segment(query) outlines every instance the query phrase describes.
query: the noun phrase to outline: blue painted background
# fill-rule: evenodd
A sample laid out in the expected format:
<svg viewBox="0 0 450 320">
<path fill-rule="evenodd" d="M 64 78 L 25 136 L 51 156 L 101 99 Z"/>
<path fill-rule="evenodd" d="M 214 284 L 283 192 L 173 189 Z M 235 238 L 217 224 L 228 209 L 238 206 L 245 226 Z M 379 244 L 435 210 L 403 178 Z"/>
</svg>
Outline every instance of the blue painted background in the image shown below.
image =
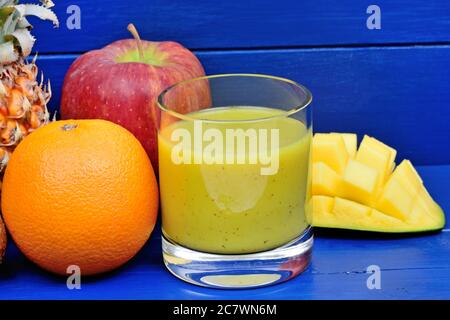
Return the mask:
<svg viewBox="0 0 450 320">
<path fill-rule="evenodd" d="M 39 66 L 52 81 L 54 96 L 50 104 L 51 111 L 58 108 L 63 77 L 73 60 L 80 54 L 88 50 L 99 48 L 115 40 L 130 37 L 126 27 L 129 22 L 135 23 L 143 38 L 149 40 L 172 40 L 180 42 L 194 51 L 204 65 L 207 74 L 240 72 L 272 74 L 293 79 L 307 86 L 314 95 L 314 125 L 316 131 L 346 131 L 371 134 L 398 148 L 398 158 L 409 158 L 416 164 L 450 164 L 450 75 L 450 2 L 413 0 L 377 1 L 382 10 L 381 30 L 369 30 L 366 26 L 368 1 L 294 0 L 266 0 L 236 1 L 140 0 L 130 3 L 118 0 L 102 1 L 74 0 L 58 2 L 55 9 L 61 21 L 60 29 L 53 29 L 49 23 L 36 23 L 34 32 L 38 40 L 34 49 L 40 53 Z M 81 29 L 68 30 L 66 23 L 69 17 L 70 5 L 77 5 L 81 10 Z"/>
<path fill-rule="evenodd" d="M 426 186 L 446 212 L 450 212 L 450 190 L 447 186 L 450 179 L 450 3 L 446 0 L 380 0 L 374 1 L 356 0 L 232 0 L 222 1 L 200 0 L 99 0 L 95 1 L 83 0 L 55 1 L 62 27 L 53 30 L 50 24 L 34 21 L 37 40 L 35 50 L 39 52 L 39 66 L 51 80 L 54 94 L 50 107 L 52 111 L 58 109 L 61 87 L 65 73 L 75 58 L 84 52 L 101 47 L 115 40 L 129 37 L 126 27 L 130 21 L 135 24 L 144 40 L 177 40 L 194 51 L 205 67 L 207 74 L 242 72 L 271 74 L 289 78 L 306 85 L 314 95 L 314 127 L 316 131 L 344 131 L 371 134 L 398 149 L 398 159 L 408 158 L 418 165 Z M 65 279 L 49 275 L 27 260 L 10 241 L 5 264 L 0 268 L 0 299 L 48 298 L 59 299 L 147 298 L 152 299 L 324 299 L 361 298 L 414 299 L 450 298 L 450 229 L 446 228 L 440 233 L 403 236 L 393 236 L 324 232 L 318 233 L 312 265 L 306 273 L 284 285 L 258 290 L 228 291 L 199 288 L 179 281 L 165 271 L 162 265 L 160 250 L 160 233 L 156 230 L 145 248 L 127 265 L 112 273 L 87 280 L 80 291 L 68 291 L 65 286 Z M 380 265 L 383 275 L 382 290 L 366 290 L 366 267 L 372 263 Z M 366 25 L 366 8 L 374 3 L 381 7 L 381 30 L 367 30 Z M 66 24 L 68 5 L 77 5 L 81 10 L 81 30 L 68 30 Z"/>
</svg>

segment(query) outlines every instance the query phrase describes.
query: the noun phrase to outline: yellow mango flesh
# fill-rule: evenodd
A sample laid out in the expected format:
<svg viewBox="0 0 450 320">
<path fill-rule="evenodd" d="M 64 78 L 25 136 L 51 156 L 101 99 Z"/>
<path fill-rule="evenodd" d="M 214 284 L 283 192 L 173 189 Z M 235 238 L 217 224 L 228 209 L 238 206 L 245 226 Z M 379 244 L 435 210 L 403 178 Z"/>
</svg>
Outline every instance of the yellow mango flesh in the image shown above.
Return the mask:
<svg viewBox="0 0 450 320">
<path fill-rule="evenodd" d="M 357 225 L 363 223 L 368 218 L 370 214 L 371 208 L 353 201 L 337 197 L 334 200 L 334 204 L 332 212 L 338 220 L 342 220 Z"/>
<path fill-rule="evenodd" d="M 379 176 L 378 171 L 356 160 L 350 159 L 348 162 L 343 174 L 342 181 L 342 187 L 339 194 L 348 199 L 353 200 L 365 205 L 371 205 L 374 203 L 378 188 L 377 190 Z"/>
<path fill-rule="evenodd" d="M 410 194 L 415 195 L 423 184 L 423 182 L 419 175 L 409 160 L 403 160 L 392 175 L 392 177 L 396 177 L 399 182 Z"/>
<path fill-rule="evenodd" d="M 396 152 L 395 150 L 373 138 L 366 135 L 363 139 L 357 152 L 355 159 L 377 170 L 379 174 L 379 183 L 382 184 L 390 174 L 392 167 L 392 163 L 394 163 Z"/>
<path fill-rule="evenodd" d="M 316 134 L 313 139 L 312 146 L 314 151 L 312 154 L 312 159 L 313 163 L 322 162 L 326 164 L 336 172 L 341 175 L 347 162 L 349 156 L 343 139 L 340 135 L 326 134 Z"/>
<path fill-rule="evenodd" d="M 311 224 L 315 225 L 315 221 L 326 221 L 329 223 L 338 223 L 334 216 L 331 212 L 334 204 L 334 197 L 324 196 L 320 195 L 312 196 L 311 201 L 312 217 L 308 222 Z"/>
<path fill-rule="evenodd" d="M 311 217 L 313 226 L 322 227 L 385 232 L 416 232 L 442 229 L 445 224 L 445 216 L 442 210 L 429 194 L 425 187 L 421 178 L 409 160 L 403 160 L 399 165 L 395 167 L 396 150 L 371 137 L 365 136 L 358 150 L 352 153 L 353 148 L 351 140 L 356 142 L 356 138 L 348 136 L 345 144 L 344 134 L 330 133 L 326 138 L 327 134 L 321 134 L 312 147 L 312 196 L 309 203 Z M 328 150 L 332 150 L 332 156 L 327 156 Z M 319 155 L 315 152 L 318 146 Z M 338 151 L 344 155 L 337 155 Z"/>
<path fill-rule="evenodd" d="M 346 149 L 348 154 L 350 158 L 355 158 L 357 150 L 357 135 L 352 133 L 330 133 L 332 134 L 339 135 L 343 138 Z"/>
<path fill-rule="evenodd" d="M 321 227 L 347 229 L 370 231 L 401 232 L 406 232 L 410 230 L 410 226 L 400 220 L 387 215 L 369 207 L 360 204 L 356 202 L 336 197 L 336 198 L 325 196 L 312 196 L 313 216 L 313 225 L 317 227 Z"/>
<path fill-rule="evenodd" d="M 400 219 L 405 221 L 411 210 L 413 202 L 415 197 L 406 190 L 403 186 L 398 180 L 391 177 L 385 186 L 376 204 L 376 209 L 384 213 Z"/>
<path fill-rule="evenodd" d="M 321 195 L 336 196 L 335 191 L 340 189 L 341 178 L 336 172 L 323 162 L 317 162 L 312 164 L 312 174 L 315 178 L 312 182 L 312 195 Z"/>
</svg>

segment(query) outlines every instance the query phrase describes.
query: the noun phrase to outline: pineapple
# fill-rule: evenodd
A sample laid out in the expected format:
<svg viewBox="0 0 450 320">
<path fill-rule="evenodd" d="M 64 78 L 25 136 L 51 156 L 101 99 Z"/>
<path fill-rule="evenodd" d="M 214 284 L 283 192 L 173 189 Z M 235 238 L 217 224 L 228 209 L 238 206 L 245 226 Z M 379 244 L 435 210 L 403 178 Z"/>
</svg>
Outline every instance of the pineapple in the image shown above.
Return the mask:
<svg viewBox="0 0 450 320">
<path fill-rule="evenodd" d="M 56 28 L 59 23 L 55 14 L 49 8 L 53 6 L 52 0 L 41 0 L 41 5 L 35 4 L 18 4 L 18 0 L 0 0 L 0 191 L 3 172 L 14 149 L 25 136 L 49 121 L 49 114 L 47 108 L 47 104 L 51 96 L 50 82 L 44 86 L 42 73 L 39 82 L 37 81 L 38 71 L 36 64 L 36 56 L 29 62 L 27 58 L 31 52 L 35 39 L 30 32 L 32 27 L 26 17 L 35 16 L 43 20 L 51 20 Z"/>
</svg>

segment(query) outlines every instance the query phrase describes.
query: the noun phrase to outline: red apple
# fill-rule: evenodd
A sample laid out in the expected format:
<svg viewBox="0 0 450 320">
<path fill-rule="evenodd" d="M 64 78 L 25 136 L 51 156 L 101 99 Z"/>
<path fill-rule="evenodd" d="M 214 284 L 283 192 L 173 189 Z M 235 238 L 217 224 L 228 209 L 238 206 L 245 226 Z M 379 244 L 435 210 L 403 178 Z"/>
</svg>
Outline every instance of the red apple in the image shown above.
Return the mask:
<svg viewBox="0 0 450 320">
<path fill-rule="evenodd" d="M 158 95 L 166 88 L 178 82 L 204 75 L 204 70 L 201 64 L 194 54 L 177 42 L 153 42 L 140 40 L 134 26 L 130 25 L 129 29 L 136 39 L 119 40 L 101 49 L 91 51 L 82 55 L 72 64 L 65 77 L 63 86 L 61 104 L 61 115 L 63 119 L 89 119 L 98 118 L 108 120 L 123 126 L 133 133 L 143 145 L 151 160 L 155 170 L 157 170 L 157 131 L 160 119 L 160 112 L 156 103 Z M 175 107 L 177 112 L 186 113 L 211 105 L 208 83 L 203 81 L 204 85 L 196 88 L 196 103 L 182 103 Z M 186 90 L 186 94 L 193 94 L 192 90 Z"/>
</svg>

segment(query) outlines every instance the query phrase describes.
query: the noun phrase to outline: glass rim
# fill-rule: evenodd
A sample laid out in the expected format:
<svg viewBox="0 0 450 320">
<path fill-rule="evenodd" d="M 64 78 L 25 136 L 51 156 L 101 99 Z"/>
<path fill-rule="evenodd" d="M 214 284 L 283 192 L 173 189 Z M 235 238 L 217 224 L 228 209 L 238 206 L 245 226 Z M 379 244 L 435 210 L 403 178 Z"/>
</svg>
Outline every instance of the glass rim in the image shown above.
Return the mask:
<svg viewBox="0 0 450 320">
<path fill-rule="evenodd" d="M 255 122 L 262 121 L 284 117 L 288 117 L 307 108 L 311 104 L 313 97 L 310 91 L 304 86 L 292 80 L 285 78 L 271 75 L 248 73 L 230 73 L 228 74 L 219 74 L 196 77 L 178 82 L 166 88 L 158 95 L 157 102 L 159 109 L 179 119 L 189 121 L 194 121 L 196 120 L 205 122 L 218 123 Z M 173 110 L 166 106 L 163 101 L 165 94 L 177 87 L 189 83 L 201 80 L 205 80 L 221 78 L 227 78 L 236 77 L 260 78 L 271 79 L 290 84 L 302 90 L 306 94 L 305 100 L 303 103 L 288 110 L 278 109 L 283 112 L 275 115 L 253 119 L 243 120 L 226 120 L 208 119 L 193 117 L 188 114 L 183 114 Z"/>
</svg>

